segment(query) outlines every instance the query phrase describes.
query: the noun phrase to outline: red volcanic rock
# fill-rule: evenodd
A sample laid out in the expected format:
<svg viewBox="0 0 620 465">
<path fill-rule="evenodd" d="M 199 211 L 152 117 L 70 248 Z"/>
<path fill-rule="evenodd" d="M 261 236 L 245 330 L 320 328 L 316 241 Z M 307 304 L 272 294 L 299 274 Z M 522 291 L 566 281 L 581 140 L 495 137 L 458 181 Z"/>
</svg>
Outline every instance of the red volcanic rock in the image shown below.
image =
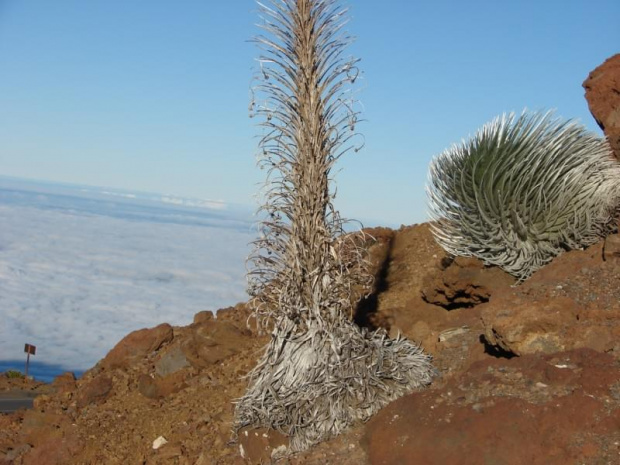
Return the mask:
<svg viewBox="0 0 620 465">
<path fill-rule="evenodd" d="M 164 377 L 176 373 L 184 368 L 191 366 L 179 344 L 169 345 L 160 355 L 159 353 L 157 359 L 154 365 L 156 373 L 161 377 Z"/>
<path fill-rule="evenodd" d="M 58 439 L 62 437 L 62 428 L 69 423 L 69 419 L 58 413 L 45 412 L 41 412 L 33 410 L 28 410 L 24 416 L 21 433 L 24 442 L 34 447 L 38 447 L 41 444 L 49 440 Z"/>
<path fill-rule="evenodd" d="M 515 282 L 514 278 L 497 267 L 485 267 L 482 261 L 475 258 L 456 257 L 444 270 L 435 274 L 429 274 L 422 289 L 422 297 L 429 303 L 449 309 L 471 307 L 489 301 L 490 297 L 497 289 L 509 286 Z"/>
<path fill-rule="evenodd" d="M 76 381 L 75 374 L 71 372 L 66 372 L 53 379 L 52 386 L 57 393 L 61 394 L 75 390 L 76 386 Z"/>
<path fill-rule="evenodd" d="M 231 323 L 244 330 L 247 329 L 251 331 L 256 331 L 256 321 L 250 306 L 246 303 L 239 303 L 234 306 L 222 309 L 219 309 L 216 313 L 217 320 L 221 322 L 224 321 Z M 210 318 L 200 315 L 201 312 L 195 316 L 194 323 L 200 323 Z"/>
<path fill-rule="evenodd" d="M 603 251 L 603 258 L 606 262 L 608 260 L 612 261 L 620 259 L 620 235 L 618 234 L 607 236 L 604 242 Z"/>
<path fill-rule="evenodd" d="M 126 369 L 133 363 L 143 358 L 147 355 L 157 350 L 164 344 L 172 341 L 173 337 L 173 329 L 169 324 L 165 323 L 153 328 L 134 331 L 121 340 L 107 355 L 101 362 L 102 366 L 106 368 L 117 368 Z"/>
<path fill-rule="evenodd" d="M 164 398 L 181 390 L 187 387 L 184 374 L 178 372 L 162 378 L 162 377 L 156 375 L 152 376 L 144 374 L 138 378 L 138 391 L 147 398 L 156 399 Z"/>
<path fill-rule="evenodd" d="M 23 461 L 23 465 L 64 465 L 72 463 L 72 458 L 79 450 L 81 446 L 77 437 L 77 433 L 71 432 L 63 435 L 58 438 L 49 439 L 33 449 L 31 453 L 25 456 Z"/>
<path fill-rule="evenodd" d="M 193 322 L 196 323 L 202 323 L 202 322 L 214 319 L 214 315 L 212 311 L 206 310 L 198 312 L 194 315 Z"/>
<path fill-rule="evenodd" d="M 539 353 L 549 353 L 578 348 L 588 348 L 620 356 L 620 289 L 617 284 L 620 279 L 620 257 L 614 252 L 618 236 L 610 236 L 607 240 L 582 251 L 578 250 L 567 252 L 536 273 L 528 280 L 519 286 L 505 288 L 496 294 L 490 302 L 481 307 L 481 318 L 484 329 L 484 337 L 488 343 L 516 355 Z"/>
<path fill-rule="evenodd" d="M 619 384 L 620 369 L 612 356 L 588 350 L 581 350 L 546 356 L 527 356 L 520 358 L 487 360 L 473 364 L 462 378 L 453 380 L 441 390 L 432 390 L 403 397 L 388 406 L 367 424 L 364 444 L 371 464 L 392 465 L 424 464 L 429 465 L 466 465 L 493 464 L 520 465 L 563 465 L 573 463 L 617 463 L 620 420 Z"/>
<path fill-rule="evenodd" d="M 521 355 L 540 352 L 549 353 L 558 352 L 566 349 L 568 345 L 572 346 L 577 342 L 566 333 L 574 327 L 579 310 L 574 301 L 564 297 L 551 298 L 534 304 L 511 294 L 508 298 L 499 298 L 481 312 L 481 316 L 485 329 L 485 339 L 489 343 L 515 355 Z"/>
<path fill-rule="evenodd" d="M 616 54 L 608 59 L 601 65 L 591 72 L 583 84 L 585 91 L 585 97 L 587 101 L 591 112 L 598 124 L 604 131 L 617 158 L 620 160 L 620 54 Z"/>
<path fill-rule="evenodd" d="M 94 403 L 104 402 L 112 390 L 113 386 L 113 381 L 107 376 L 101 375 L 96 377 L 95 377 L 86 384 L 80 388 L 77 400 L 77 406 L 81 408 Z"/>
<path fill-rule="evenodd" d="M 193 330 L 180 347 L 187 360 L 192 367 L 199 369 L 207 367 L 244 350 L 251 344 L 250 335 L 250 331 L 240 329 L 235 325 L 228 321 L 221 321 L 219 317 L 220 311 L 216 320 L 204 320 L 200 323 L 195 323 L 191 326 Z"/>
</svg>

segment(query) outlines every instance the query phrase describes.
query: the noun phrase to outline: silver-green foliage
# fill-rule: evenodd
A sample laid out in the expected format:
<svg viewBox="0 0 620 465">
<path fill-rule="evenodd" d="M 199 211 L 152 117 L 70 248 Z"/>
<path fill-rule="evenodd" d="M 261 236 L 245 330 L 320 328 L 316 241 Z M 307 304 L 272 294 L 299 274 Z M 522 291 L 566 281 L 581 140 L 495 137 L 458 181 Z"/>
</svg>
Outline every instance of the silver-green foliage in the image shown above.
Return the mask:
<svg viewBox="0 0 620 465">
<path fill-rule="evenodd" d="M 434 373 L 429 357 L 416 345 L 402 338 L 391 339 L 382 331 L 370 333 L 351 323 L 353 289 L 370 285 L 372 279 L 368 271 L 362 234 L 344 234 L 343 222 L 332 204 L 334 196 L 330 176 L 335 162 L 353 147 L 357 117 L 349 85 L 357 78 L 356 60 L 343 57 L 344 49 L 351 39 L 343 30 L 346 20 L 346 9 L 339 7 L 336 0 L 273 0 L 267 5 L 260 4 L 266 35 L 256 38 L 264 53 L 259 57 L 260 69 L 252 108 L 261 119 L 264 135 L 260 142 L 260 164 L 268 173 L 259 229 L 261 234 L 249 261 L 249 289 L 257 320 L 272 336 L 258 365 L 250 374 L 250 388 L 236 404 L 235 427 L 260 426 L 276 429 L 290 437 L 291 449 L 295 451 L 339 433 L 354 421 L 365 420 L 388 402 L 405 393 L 428 384 Z"/>
<path fill-rule="evenodd" d="M 439 244 L 452 255 L 478 257 L 486 263 L 499 266 L 520 280 L 524 280 L 565 250 L 581 248 L 592 244 L 616 229 L 614 220 L 620 197 L 620 166 L 613 158 L 607 142 L 574 122 L 558 120 L 550 113 L 524 112 L 520 116 L 504 115 L 483 126 L 474 137 L 441 153 L 431 163 L 427 188 L 434 235 Z"/>
</svg>

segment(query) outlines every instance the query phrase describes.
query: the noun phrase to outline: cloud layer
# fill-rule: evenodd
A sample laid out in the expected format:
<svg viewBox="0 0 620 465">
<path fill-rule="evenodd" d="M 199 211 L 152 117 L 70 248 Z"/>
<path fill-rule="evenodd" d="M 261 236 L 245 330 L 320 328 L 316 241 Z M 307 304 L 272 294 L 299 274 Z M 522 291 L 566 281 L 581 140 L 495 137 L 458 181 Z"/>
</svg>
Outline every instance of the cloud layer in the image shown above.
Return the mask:
<svg viewBox="0 0 620 465">
<path fill-rule="evenodd" d="M 206 309 L 214 310 L 245 300 L 245 259 L 252 236 L 248 214 L 187 208 L 126 198 L 117 200 L 76 191 L 48 192 L 8 188 L 0 183 L 0 361 L 26 359 L 23 350 L 26 341 L 37 346 L 35 361 L 79 371 L 89 368 L 130 331 L 167 322 L 177 325 L 189 324 L 196 312 Z"/>
</svg>

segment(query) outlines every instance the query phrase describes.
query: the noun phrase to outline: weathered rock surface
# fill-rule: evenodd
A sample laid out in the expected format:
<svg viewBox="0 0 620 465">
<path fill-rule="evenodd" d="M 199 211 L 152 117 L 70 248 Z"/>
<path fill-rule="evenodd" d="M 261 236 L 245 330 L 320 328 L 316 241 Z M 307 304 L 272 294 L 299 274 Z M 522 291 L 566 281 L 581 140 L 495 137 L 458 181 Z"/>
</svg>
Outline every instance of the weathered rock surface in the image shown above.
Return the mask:
<svg viewBox="0 0 620 465">
<path fill-rule="evenodd" d="M 230 322 L 218 319 L 216 320 L 208 320 L 193 324 L 189 335 L 182 344 L 180 348 L 188 363 L 195 368 L 200 369 L 219 362 L 246 349 L 248 345 L 249 330 L 241 329 Z"/>
<path fill-rule="evenodd" d="M 520 465 L 613 464 L 620 460 L 620 368 L 616 359 L 606 354 L 584 349 L 542 356 L 532 355 L 510 359 L 490 359 L 474 364 L 460 379 L 454 379 L 439 391 L 429 391 L 404 397 L 394 402 L 371 419 L 366 429 L 365 443 L 370 463 L 385 465 L 444 465 L 495 464 Z"/>
<path fill-rule="evenodd" d="M 15 463 L 21 463 L 24 465 L 62 465 L 71 463 L 79 452 L 79 444 L 75 433 L 66 432 L 67 428 L 63 432 L 63 436 L 56 438 L 52 438 L 40 444 L 31 450 L 23 458 L 21 462 L 16 459 Z"/>
<path fill-rule="evenodd" d="M 157 361 L 155 363 L 155 371 L 159 376 L 164 377 L 175 373 L 184 368 L 190 366 L 190 364 L 181 348 L 180 343 L 171 347 L 158 357 Z"/>
<path fill-rule="evenodd" d="M 589 74 L 588 78 L 584 81 L 583 86 L 585 90 L 585 96 L 592 114 L 601 128 L 605 133 L 615 154 L 616 158 L 620 159 L 620 54 L 616 54 L 608 59 Z"/>
<path fill-rule="evenodd" d="M 169 324 L 164 323 L 154 328 L 137 330 L 131 333 L 121 340 L 106 356 L 100 363 L 104 367 L 109 369 L 118 368 L 127 368 L 133 363 L 140 360 L 147 355 L 159 349 L 163 344 L 168 343 L 173 340 L 173 329 Z"/>
<path fill-rule="evenodd" d="M 151 374 L 152 375 L 143 374 L 138 377 L 138 390 L 141 394 L 150 399 L 161 399 L 184 389 L 188 386 L 185 381 L 187 374 L 185 373 L 176 373 L 163 377 Z"/>
<path fill-rule="evenodd" d="M 479 259 L 458 257 L 450 261 L 446 268 L 435 274 L 429 274 L 425 280 L 422 295 L 426 302 L 443 307 L 449 310 L 457 308 L 468 308 L 489 301 L 491 295 L 499 289 L 507 287 L 515 283 L 515 279 L 497 267 L 486 267 Z"/>
<path fill-rule="evenodd" d="M 89 380 L 86 384 L 82 385 L 77 398 L 77 407 L 81 408 L 94 403 L 101 403 L 106 400 L 112 390 L 113 386 L 112 380 L 109 376 L 103 375 Z"/>
<path fill-rule="evenodd" d="M 503 289 L 495 295 L 492 301 L 482 306 L 481 313 L 485 338 L 488 343 L 516 355 L 539 353 L 551 353 L 578 348 L 589 348 L 602 352 L 609 352 L 620 356 L 620 259 L 610 249 L 604 254 L 605 243 L 617 243 L 618 236 L 611 236 L 606 240 L 584 251 L 575 250 L 563 254 L 520 286 Z"/>
<path fill-rule="evenodd" d="M 67 372 L 58 376 L 54 379 L 52 383 L 52 387 L 56 392 L 60 394 L 64 394 L 73 391 L 77 387 L 75 374 L 71 372 Z"/>
</svg>

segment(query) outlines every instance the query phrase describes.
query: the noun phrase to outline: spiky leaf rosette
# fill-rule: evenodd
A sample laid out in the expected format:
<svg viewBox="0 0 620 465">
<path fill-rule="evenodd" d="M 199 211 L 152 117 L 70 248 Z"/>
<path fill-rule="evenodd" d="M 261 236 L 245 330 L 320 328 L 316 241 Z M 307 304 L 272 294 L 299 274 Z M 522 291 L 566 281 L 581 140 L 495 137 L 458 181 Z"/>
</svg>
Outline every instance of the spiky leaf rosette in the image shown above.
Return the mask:
<svg viewBox="0 0 620 465">
<path fill-rule="evenodd" d="M 281 319 L 279 329 L 275 332 L 260 363 L 251 373 L 252 382 L 248 391 L 236 406 L 236 429 L 248 425 L 261 426 L 278 430 L 290 438 L 289 451 L 294 452 L 305 450 L 312 445 L 338 435 L 353 423 L 367 420 L 385 405 L 403 395 L 429 385 L 435 375 L 430 356 L 424 354 L 419 346 L 403 338 L 390 339 L 383 330 L 370 333 L 347 321 L 328 332 L 318 324 L 313 324 L 301 333 L 291 320 Z"/>
<path fill-rule="evenodd" d="M 505 114 L 482 127 L 473 138 L 447 150 L 434 159 L 430 166 L 427 189 L 434 236 L 440 245 L 452 255 L 478 257 L 488 264 L 497 265 L 520 280 L 524 280 L 565 250 L 581 248 L 592 244 L 616 229 L 615 217 L 620 197 L 620 165 L 613 159 L 607 142 L 576 123 L 555 118 L 551 112 L 541 113 L 524 111 L 520 116 Z"/>
<path fill-rule="evenodd" d="M 266 35 L 256 38 L 264 53 L 259 59 L 260 71 L 251 108 L 260 118 L 265 132 L 260 142 L 260 163 L 268 172 L 259 228 L 260 235 L 248 263 L 249 290 L 259 325 L 273 334 L 259 365 L 250 373 L 250 388 L 236 404 L 235 425 L 237 429 L 248 425 L 274 428 L 290 437 L 291 451 L 297 451 L 337 434 L 356 420 L 365 420 L 388 402 L 404 393 L 428 384 L 434 372 L 428 356 L 416 345 L 402 338 L 391 340 L 383 332 L 367 333 L 351 322 L 353 287 L 369 286 L 373 280 L 368 272 L 364 234 L 344 234 L 343 221 L 334 207 L 330 176 L 335 163 L 345 153 L 355 148 L 357 114 L 349 85 L 357 79 L 356 60 L 344 57 L 344 49 L 351 39 L 343 30 L 346 11 L 333 0 L 273 0 L 267 5 L 260 4 Z"/>
</svg>

